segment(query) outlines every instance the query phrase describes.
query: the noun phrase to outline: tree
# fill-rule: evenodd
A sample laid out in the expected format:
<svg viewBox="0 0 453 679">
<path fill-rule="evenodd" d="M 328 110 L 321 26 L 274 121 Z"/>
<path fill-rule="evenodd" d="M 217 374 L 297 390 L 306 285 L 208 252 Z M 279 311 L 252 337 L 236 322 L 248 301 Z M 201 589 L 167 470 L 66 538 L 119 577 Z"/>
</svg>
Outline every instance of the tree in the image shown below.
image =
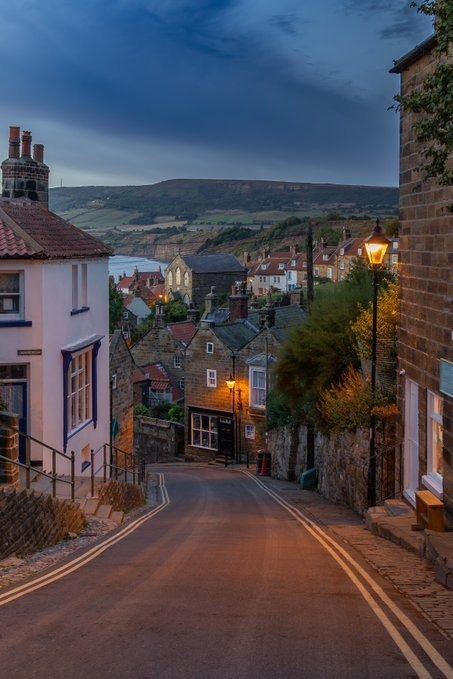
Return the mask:
<svg viewBox="0 0 453 679">
<path fill-rule="evenodd" d="M 396 108 L 419 114 L 415 127 L 416 138 L 422 145 L 425 159 L 424 170 L 426 179 L 435 178 L 442 185 L 448 186 L 453 184 L 453 170 L 448 161 L 453 149 L 453 65 L 451 57 L 453 38 L 453 3 L 449 0 L 427 0 L 423 2 L 411 2 L 412 6 L 417 8 L 417 12 L 435 17 L 435 25 L 437 37 L 436 65 L 433 73 L 425 77 L 420 87 L 406 95 L 398 95 L 394 97 L 397 104 Z"/>
<path fill-rule="evenodd" d="M 123 317 L 124 307 L 124 303 L 122 294 L 116 289 L 114 285 L 110 284 L 109 287 L 109 329 L 110 333 L 113 333 L 115 329 L 119 326 Z"/>
<path fill-rule="evenodd" d="M 169 303 L 166 307 L 165 312 L 167 322 L 177 322 L 186 320 L 187 316 L 187 308 L 182 302 L 174 301 Z"/>
</svg>

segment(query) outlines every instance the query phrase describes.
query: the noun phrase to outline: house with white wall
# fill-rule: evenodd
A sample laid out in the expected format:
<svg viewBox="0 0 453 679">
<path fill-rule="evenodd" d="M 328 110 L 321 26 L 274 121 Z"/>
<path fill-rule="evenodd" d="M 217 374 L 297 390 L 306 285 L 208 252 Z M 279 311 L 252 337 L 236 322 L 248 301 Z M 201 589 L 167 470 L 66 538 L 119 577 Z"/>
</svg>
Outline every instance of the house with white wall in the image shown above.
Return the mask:
<svg viewBox="0 0 453 679">
<path fill-rule="evenodd" d="M 57 450 L 68 453 L 75 451 L 76 475 L 89 474 L 90 451 L 109 441 L 109 348 L 108 257 L 111 253 L 108 247 L 95 238 L 65 221 L 47 209 L 47 190 L 49 170 L 43 161 L 43 147 L 37 144 L 31 157 L 31 133 L 23 132 L 21 145 L 19 128 L 13 126 L 10 130 L 9 156 L 2 164 L 2 196 L 0 200 L 0 398 L 8 409 L 19 414 L 21 430 Z M 28 444 L 28 453 L 33 464 L 51 470 L 51 450 L 33 442 Z M 67 461 L 57 456 L 57 473 L 69 473 Z M 20 456 L 25 461 L 27 447 L 25 438 L 21 437 Z"/>
</svg>

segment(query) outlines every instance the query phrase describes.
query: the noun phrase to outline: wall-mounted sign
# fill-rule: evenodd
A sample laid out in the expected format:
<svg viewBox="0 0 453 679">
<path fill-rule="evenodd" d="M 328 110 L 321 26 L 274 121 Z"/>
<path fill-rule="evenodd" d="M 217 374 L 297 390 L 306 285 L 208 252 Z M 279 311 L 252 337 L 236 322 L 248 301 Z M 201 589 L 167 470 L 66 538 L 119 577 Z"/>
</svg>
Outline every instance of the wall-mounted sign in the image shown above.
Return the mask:
<svg viewBox="0 0 453 679">
<path fill-rule="evenodd" d="M 42 355 L 42 349 L 24 349 L 22 350 L 17 350 L 17 354 L 20 356 L 35 356 Z"/>
<path fill-rule="evenodd" d="M 439 388 L 440 392 L 453 398 L 453 363 L 444 359 L 440 359 L 440 386 Z"/>
</svg>

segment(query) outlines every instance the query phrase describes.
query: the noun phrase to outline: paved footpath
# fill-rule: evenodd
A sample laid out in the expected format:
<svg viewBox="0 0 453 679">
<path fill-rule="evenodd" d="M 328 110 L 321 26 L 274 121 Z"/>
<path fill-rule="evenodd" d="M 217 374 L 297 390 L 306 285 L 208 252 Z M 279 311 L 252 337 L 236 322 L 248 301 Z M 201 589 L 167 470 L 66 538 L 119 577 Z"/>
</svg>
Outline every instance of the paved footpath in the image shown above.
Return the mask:
<svg viewBox="0 0 453 679">
<path fill-rule="evenodd" d="M 36 578 L 0 591 L 0 677 L 19 679 L 362 679 L 453 678 L 453 644 L 357 552 L 326 528 L 314 525 L 275 492 L 272 480 L 265 484 L 239 470 L 175 464 L 157 469 L 161 476 L 160 504 L 86 550 Z M 292 486 L 277 485 L 282 493 L 295 492 Z M 343 523 L 339 513 L 335 530 Z"/>
<path fill-rule="evenodd" d="M 315 492 L 301 490 L 296 484 L 263 477 L 259 477 L 268 487 L 273 488 L 289 502 L 309 516 L 316 522 L 323 525 L 366 559 L 369 564 L 388 580 L 409 600 L 411 604 L 436 626 L 446 638 L 453 640 L 453 592 L 436 581 L 433 568 L 427 560 L 391 542 L 373 534 L 365 528 L 365 524 L 360 517 L 348 508 L 333 504 Z"/>
</svg>

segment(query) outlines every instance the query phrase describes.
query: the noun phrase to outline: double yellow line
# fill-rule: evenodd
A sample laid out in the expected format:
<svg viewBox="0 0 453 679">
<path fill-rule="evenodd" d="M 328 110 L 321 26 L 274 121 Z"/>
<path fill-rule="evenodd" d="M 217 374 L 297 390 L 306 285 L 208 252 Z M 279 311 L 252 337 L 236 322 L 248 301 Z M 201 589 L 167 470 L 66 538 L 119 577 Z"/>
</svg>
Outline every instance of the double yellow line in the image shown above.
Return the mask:
<svg viewBox="0 0 453 679">
<path fill-rule="evenodd" d="M 156 515 L 169 505 L 171 501 L 166 488 L 163 474 L 159 474 L 159 482 L 158 486 L 161 494 L 161 500 L 160 504 L 133 521 L 112 536 L 95 545 L 94 547 L 85 552 L 80 556 L 66 563 L 62 566 L 28 582 L 8 590 L 0 594 L 0 607 L 14 600 L 57 581 L 82 567 L 99 556 L 105 551 L 129 535 L 136 530 L 144 523 Z"/>
<path fill-rule="evenodd" d="M 409 618 L 391 599 L 359 563 L 337 542 L 329 536 L 327 532 L 314 522 L 302 512 L 286 501 L 280 495 L 249 472 L 244 470 L 243 472 L 299 522 L 323 547 L 338 564 L 354 584 L 369 606 L 373 611 L 420 679 L 431 679 L 431 675 L 422 662 L 413 651 L 376 599 L 370 593 L 370 589 L 395 617 L 423 650 L 435 666 L 449 679 L 453 678 L 453 669 L 434 647 L 426 637 Z"/>
</svg>

